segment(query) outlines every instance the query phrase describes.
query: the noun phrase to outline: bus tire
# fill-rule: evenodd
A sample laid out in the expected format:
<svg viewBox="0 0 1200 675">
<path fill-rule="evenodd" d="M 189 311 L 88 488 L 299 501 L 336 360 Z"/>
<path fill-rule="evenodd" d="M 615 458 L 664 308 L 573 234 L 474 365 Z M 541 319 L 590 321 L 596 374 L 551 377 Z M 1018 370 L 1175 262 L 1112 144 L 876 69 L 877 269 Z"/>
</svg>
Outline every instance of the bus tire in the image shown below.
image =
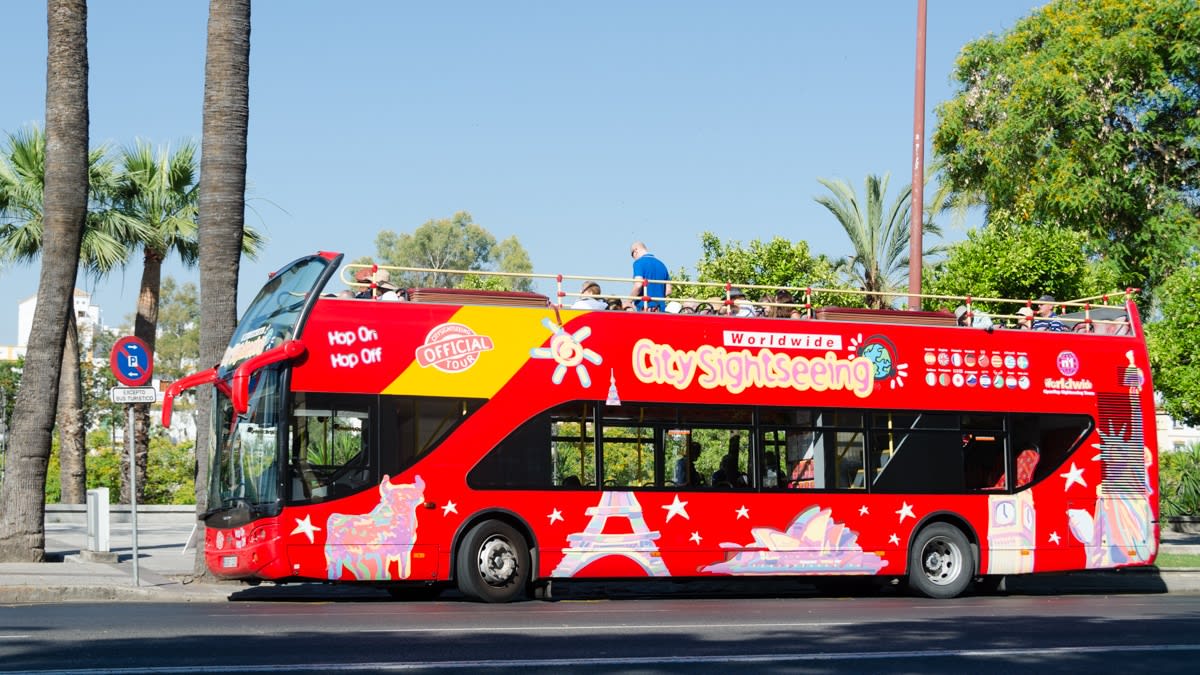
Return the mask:
<svg viewBox="0 0 1200 675">
<path fill-rule="evenodd" d="M 958 528 L 945 523 L 933 523 L 920 531 L 914 540 L 910 552 L 908 576 L 910 588 L 929 598 L 944 599 L 956 597 L 965 591 L 972 581 L 974 566 L 973 557 L 968 540 Z"/>
<path fill-rule="evenodd" d="M 531 557 L 524 538 L 511 526 L 501 521 L 489 520 L 480 523 L 472 528 L 463 539 L 456 561 L 456 579 L 459 590 L 466 596 L 479 601 L 496 603 L 509 602 L 524 598 L 528 590 L 531 569 Z"/>
</svg>

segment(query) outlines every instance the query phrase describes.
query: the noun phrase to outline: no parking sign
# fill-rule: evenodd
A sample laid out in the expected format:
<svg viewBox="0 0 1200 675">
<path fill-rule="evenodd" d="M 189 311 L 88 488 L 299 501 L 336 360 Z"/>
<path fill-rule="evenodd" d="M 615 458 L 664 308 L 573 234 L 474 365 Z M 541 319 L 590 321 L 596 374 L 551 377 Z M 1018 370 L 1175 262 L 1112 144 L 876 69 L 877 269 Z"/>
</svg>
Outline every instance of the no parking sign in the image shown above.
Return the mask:
<svg viewBox="0 0 1200 675">
<path fill-rule="evenodd" d="M 145 384 L 151 380 L 153 365 L 153 357 L 146 343 L 142 340 L 134 336 L 126 336 L 119 339 L 115 344 L 111 354 L 111 369 L 118 382 L 127 386 L 137 387 Z"/>
</svg>

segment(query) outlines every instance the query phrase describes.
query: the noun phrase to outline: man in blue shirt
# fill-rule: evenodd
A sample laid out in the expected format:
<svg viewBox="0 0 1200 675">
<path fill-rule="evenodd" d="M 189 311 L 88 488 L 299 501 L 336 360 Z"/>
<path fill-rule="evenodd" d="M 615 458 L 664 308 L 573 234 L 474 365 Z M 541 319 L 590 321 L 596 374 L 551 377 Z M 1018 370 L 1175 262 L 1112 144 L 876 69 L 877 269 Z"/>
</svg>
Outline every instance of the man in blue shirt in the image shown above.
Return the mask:
<svg viewBox="0 0 1200 675">
<path fill-rule="evenodd" d="M 1033 330 L 1060 332 L 1066 332 L 1070 330 L 1065 324 L 1058 320 L 1057 316 L 1054 311 L 1055 298 L 1050 295 L 1043 295 L 1039 300 L 1039 305 L 1032 326 Z"/>
<path fill-rule="evenodd" d="M 639 298 L 645 295 L 655 298 L 648 302 L 641 300 L 634 301 L 635 306 L 642 311 L 664 311 L 666 302 L 662 299 L 671 294 L 671 286 L 669 282 L 669 273 L 665 264 L 648 251 L 644 243 L 639 241 L 633 243 L 631 247 L 631 255 L 633 259 L 633 275 L 635 279 L 631 295 Z"/>
</svg>

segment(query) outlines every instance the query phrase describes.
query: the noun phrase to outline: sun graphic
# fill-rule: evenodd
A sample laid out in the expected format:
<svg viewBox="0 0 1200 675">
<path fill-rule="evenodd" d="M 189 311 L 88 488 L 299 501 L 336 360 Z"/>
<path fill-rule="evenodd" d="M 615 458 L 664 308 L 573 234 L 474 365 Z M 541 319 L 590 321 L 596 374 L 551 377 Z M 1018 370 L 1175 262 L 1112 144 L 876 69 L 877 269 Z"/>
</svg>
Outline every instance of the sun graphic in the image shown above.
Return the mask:
<svg viewBox="0 0 1200 675">
<path fill-rule="evenodd" d="M 543 318 L 541 322 L 553 335 L 550 341 L 549 347 L 538 347 L 530 350 L 531 358 L 542 359 L 552 359 L 558 364 L 552 375 L 552 381 L 556 386 L 562 382 L 568 369 L 574 368 L 581 385 L 586 388 L 591 386 L 590 374 L 583 362 L 587 361 L 598 366 L 603 362 L 601 356 L 593 350 L 583 347 L 581 343 L 591 335 L 591 328 L 585 325 L 573 334 L 566 332 L 562 327 L 555 324 L 548 318 Z"/>
</svg>

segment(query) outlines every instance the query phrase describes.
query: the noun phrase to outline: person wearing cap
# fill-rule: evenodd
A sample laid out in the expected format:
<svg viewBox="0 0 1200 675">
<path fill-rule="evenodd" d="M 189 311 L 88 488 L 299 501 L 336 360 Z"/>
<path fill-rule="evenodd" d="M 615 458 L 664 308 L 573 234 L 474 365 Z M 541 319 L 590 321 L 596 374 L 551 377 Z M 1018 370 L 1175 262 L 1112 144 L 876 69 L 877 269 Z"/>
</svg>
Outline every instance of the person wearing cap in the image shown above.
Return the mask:
<svg viewBox="0 0 1200 675">
<path fill-rule="evenodd" d="M 1066 332 L 1069 330 L 1064 323 L 1058 320 L 1054 310 L 1055 298 L 1051 295 L 1046 294 L 1040 297 L 1038 301 L 1039 303 L 1032 326 L 1033 330 L 1037 330 L 1057 332 Z"/>
<path fill-rule="evenodd" d="M 991 328 L 993 324 L 991 317 L 985 313 L 977 310 L 968 310 L 965 305 L 959 305 L 954 312 L 958 326 L 966 327 L 985 328 Z"/>
<path fill-rule="evenodd" d="M 586 281 L 583 285 L 581 289 L 579 298 L 572 304 L 572 309 L 603 310 L 608 308 L 607 302 L 600 298 L 601 290 L 599 284 L 594 281 Z"/>
<path fill-rule="evenodd" d="M 632 268 L 634 280 L 631 295 L 638 299 L 633 304 L 640 311 L 665 311 L 665 297 L 671 294 L 670 276 L 666 265 L 649 252 L 645 244 L 639 240 L 631 245 Z M 651 300 L 644 300 L 642 296 L 650 296 Z"/>
<path fill-rule="evenodd" d="M 754 306 L 747 302 L 743 291 L 736 287 L 731 287 L 728 293 L 728 298 L 731 304 L 727 308 L 727 312 L 730 316 L 741 317 L 751 317 L 755 316 Z"/>
</svg>

